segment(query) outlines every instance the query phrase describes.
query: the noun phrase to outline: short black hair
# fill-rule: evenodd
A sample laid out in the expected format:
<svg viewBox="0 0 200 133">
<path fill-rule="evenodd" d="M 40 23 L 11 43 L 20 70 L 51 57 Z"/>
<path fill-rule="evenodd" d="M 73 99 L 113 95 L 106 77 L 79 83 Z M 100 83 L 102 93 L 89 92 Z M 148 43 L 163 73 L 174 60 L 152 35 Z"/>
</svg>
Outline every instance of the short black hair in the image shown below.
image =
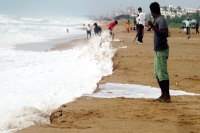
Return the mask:
<svg viewBox="0 0 200 133">
<path fill-rule="evenodd" d="M 94 26 L 97 26 L 97 23 L 94 23 Z"/>
<path fill-rule="evenodd" d="M 160 5 L 156 2 L 154 2 L 150 4 L 150 8 L 151 12 L 155 13 L 156 14 L 160 14 Z"/>
<path fill-rule="evenodd" d="M 142 11 L 142 8 L 140 7 L 137 9 Z"/>
<path fill-rule="evenodd" d="M 115 21 L 115 24 L 118 24 L 118 21 Z"/>
</svg>

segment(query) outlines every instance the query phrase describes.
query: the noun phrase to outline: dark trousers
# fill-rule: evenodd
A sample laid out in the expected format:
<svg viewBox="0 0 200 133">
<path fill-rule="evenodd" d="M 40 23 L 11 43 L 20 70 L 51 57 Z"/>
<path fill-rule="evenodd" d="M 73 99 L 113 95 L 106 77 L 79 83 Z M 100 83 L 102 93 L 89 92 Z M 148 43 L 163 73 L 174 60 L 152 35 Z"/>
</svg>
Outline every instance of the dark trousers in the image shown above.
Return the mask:
<svg viewBox="0 0 200 133">
<path fill-rule="evenodd" d="M 144 28 L 144 27 L 141 23 L 139 26 L 138 37 L 138 41 L 142 43 L 143 42 L 142 38 L 143 40 L 143 36 L 142 32 Z"/>
<path fill-rule="evenodd" d="M 139 24 L 136 24 L 136 29 L 138 32 L 139 26 Z"/>
<path fill-rule="evenodd" d="M 197 26 L 196 28 L 196 35 L 198 33 L 199 35 L 199 31 Z"/>
<path fill-rule="evenodd" d="M 190 27 L 186 27 L 186 34 L 189 35 L 190 35 Z"/>
</svg>

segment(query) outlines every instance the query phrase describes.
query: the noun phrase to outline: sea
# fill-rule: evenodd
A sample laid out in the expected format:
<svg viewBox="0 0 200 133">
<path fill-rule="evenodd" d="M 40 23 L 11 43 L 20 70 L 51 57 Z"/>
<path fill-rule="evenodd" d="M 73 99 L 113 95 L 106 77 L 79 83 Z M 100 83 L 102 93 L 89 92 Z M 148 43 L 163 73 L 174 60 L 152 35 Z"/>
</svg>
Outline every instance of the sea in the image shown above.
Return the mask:
<svg viewBox="0 0 200 133">
<path fill-rule="evenodd" d="M 53 110 L 54 110 L 63 104 L 70 102 L 83 95 L 92 93 L 96 88 L 102 76 L 112 74 L 112 58 L 116 49 L 112 48 L 110 43 L 108 34 L 103 32 L 101 36 L 94 36 L 85 44 L 81 44 L 71 49 L 59 51 L 52 51 L 51 49 L 61 43 L 67 42 L 76 39 L 86 38 L 86 32 L 80 28 L 82 28 L 89 23 L 92 24 L 91 20 L 79 18 L 64 18 L 60 19 L 46 18 L 34 18 L 14 16 L 4 15 L 0 15 L 0 99 L 0 133 L 12 133 L 16 131 L 32 125 L 45 124 L 49 124 L 50 122 L 49 117 Z"/>
</svg>

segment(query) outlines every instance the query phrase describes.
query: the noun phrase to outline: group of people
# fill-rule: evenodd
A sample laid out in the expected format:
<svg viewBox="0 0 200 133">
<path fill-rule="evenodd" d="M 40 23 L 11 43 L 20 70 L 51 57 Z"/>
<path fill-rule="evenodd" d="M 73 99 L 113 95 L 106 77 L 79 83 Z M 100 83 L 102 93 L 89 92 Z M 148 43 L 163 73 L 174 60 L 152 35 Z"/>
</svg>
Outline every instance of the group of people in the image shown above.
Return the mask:
<svg viewBox="0 0 200 133">
<path fill-rule="evenodd" d="M 146 14 L 142 12 L 142 8 L 140 6 L 138 9 L 138 14 L 139 12 L 137 19 L 136 17 L 134 24 L 135 22 L 137 33 L 134 40 L 132 41 L 135 41 L 137 37 L 138 39 L 138 44 L 143 44 L 144 29 L 146 20 Z"/>
<path fill-rule="evenodd" d="M 133 42 L 138 38 L 137 42 L 139 43 L 137 44 L 143 44 L 143 42 L 144 30 L 149 31 L 151 31 L 152 27 L 151 29 L 151 26 L 146 27 L 146 22 L 145 24 L 146 20 L 146 14 L 142 12 L 142 8 L 140 6 L 138 9 L 138 13 L 139 13 L 137 17 L 135 18 L 134 23 L 134 28 L 131 28 L 130 24 L 131 24 L 129 19 L 128 22 L 126 24 L 127 33 L 131 32 L 130 31 L 130 29 L 137 30 L 137 33 L 133 41 Z"/>
<path fill-rule="evenodd" d="M 159 86 L 161 90 L 161 94 L 156 100 L 163 102 L 169 103 L 171 101 L 169 89 L 169 78 L 167 68 L 167 62 L 169 55 L 169 47 L 167 39 L 167 37 L 169 37 L 168 25 L 167 21 L 161 14 L 160 9 L 160 5 L 156 2 L 152 3 L 151 2 L 150 9 L 151 13 L 154 19 L 154 21 L 149 21 L 148 24 L 153 30 L 154 32 L 154 49 L 155 53 L 154 66 L 154 76 L 157 80 Z M 142 8 L 138 8 L 139 15 L 138 18 L 138 24 L 137 26 L 138 32 L 136 36 L 138 36 L 138 43 L 141 44 L 143 43 L 143 35 L 145 23 L 146 19 L 145 20 L 145 15 L 142 11 Z M 108 30 L 110 31 L 110 35 L 114 38 L 114 34 L 112 31 L 115 25 L 119 24 L 118 23 L 116 20 L 115 22 L 111 22 L 108 26 Z M 129 32 L 130 25 L 130 21 L 129 20 L 126 24 L 127 32 Z"/>
<path fill-rule="evenodd" d="M 144 29 L 145 25 L 146 17 L 145 13 L 142 12 L 142 8 L 140 8 L 142 7 L 138 8 L 138 12 L 139 12 L 137 19 L 138 23 L 137 24 L 137 33 L 135 38 L 134 41 L 135 41 L 137 37 L 138 39 L 138 44 L 142 44 L 143 43 Z M 110 34 L 112 38 L 113 39 L 114 39 L 114 35 L 113 30 L 114 26 L 118 24 L 118 21 L 113 21 L 115 22 L 111 22 L 108 26 L 108 29 Z M 130 24 L 131 24 L 129 19 L 127 23 L 126 21 L 126 27 L 128 34 L 130 31 L 130 26 L 131 28 Z"/>
<path fill-rule="evenodd" d="M 93 26 L 94 34 L 97 35 L 101 35 L 102 29 L 101 27 L 96 24 L 98 23 L 94 23 Z M 91 27 L 89 23 L 86 30 L 87 35 L 87 39 L 89 36 L 91 39 Z"/>
<path fill-rule="evenodd" d="M 114 39 L 114 35 L 113 30 L 114 26 L 118 24 L 118 21 L 113 21 L 115 22 L 111 22 L 108 26 L 108 29 L 111 36 L 112 40 Z M 93 26 L 94 34 L 97 35 L 101 35 L 102 29 L 101 27 L 96 24 L 98 23 L 94 23 Z M 87 36 L 88 39 L 90 37 L 91 39 L 91 34 L 92 30 L 90 25 L 89 23 L 86 30 Z"/>
<path fill-rule="evenodd" d="M 186 33 L 186 34 L 190 36 L 190 33 L 191 23 L 189 18 L 187 18 L 186 22 L 185 20 Z M 194 27 L 196 30 L 196 34 L 199 34 L 199 24 L 198 19 L 197 21 L 194 26 Z"/>
<path fill-rule="evenodd" d="M 154 21 L 149 21 L 148 24 L 153 30 L 154 32 L 154 49 L 155 53 L 154 66 L 154 76 L 157 80 L 159 86 L 161 90 L 161 94 L 156 100 L 160 101 L 161 102 L 167 102 L 167 103 L 171 101 L 170 97 L 169 86 L 169 78 L 167 68 L 167 62 L 169 55 L 169 47 L 167 39 L 167 37 L 169 37 L 168 25 L 167 21 L 161 14 L 160 9 L 160 5 L 156 2 L 150 4 L 150 10 L 152 15 L 154 19 Z M 137 9 L 139 13 L 137 20 L 138 21 L 137 30 L 138 31 L 136 37 L 138 37 L 138 43 L 141 44 L 143 43 L 143 38 L 145 22 L 146 20 L 145 13 L 142 12 L 142 8 L 141 7 Z M 114 21 L 107 25 L 111 37 L 112 37 L 113 40 L 114 38 L 113 28 L 118 24 L 118 21 Z M 101 30 L 97 24 L 98 23 L 94 23 L 94 31 L 97 36 L 101 31 Z M 89 24 L 88 23 L 87 32 L 87 36 L 90 35 L 91 37 L 91 29 Z M 130 24 L 129 20 L 126 24 L 127 32 L 129 33 Z"/>
</svg>

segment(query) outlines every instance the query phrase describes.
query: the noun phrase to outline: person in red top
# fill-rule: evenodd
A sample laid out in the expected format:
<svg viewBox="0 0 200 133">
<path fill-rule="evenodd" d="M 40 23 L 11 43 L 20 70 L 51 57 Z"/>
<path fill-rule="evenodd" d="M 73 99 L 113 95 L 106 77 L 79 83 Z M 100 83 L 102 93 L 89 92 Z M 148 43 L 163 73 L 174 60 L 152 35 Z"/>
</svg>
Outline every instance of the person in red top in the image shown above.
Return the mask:
<svg viewBox="0 0 200 133">
<path fill-rule="evenodd" d="M 114 27 L 114 26 L 118 24 L 118 21 L 113 21 L 115 22 L 111 22 L 108 26 L 108 29 L 110 33 L 111 37 L 112 35 L 112 40 L 114 40 L 114 33 L 112 31 Z"/>
</svg>

